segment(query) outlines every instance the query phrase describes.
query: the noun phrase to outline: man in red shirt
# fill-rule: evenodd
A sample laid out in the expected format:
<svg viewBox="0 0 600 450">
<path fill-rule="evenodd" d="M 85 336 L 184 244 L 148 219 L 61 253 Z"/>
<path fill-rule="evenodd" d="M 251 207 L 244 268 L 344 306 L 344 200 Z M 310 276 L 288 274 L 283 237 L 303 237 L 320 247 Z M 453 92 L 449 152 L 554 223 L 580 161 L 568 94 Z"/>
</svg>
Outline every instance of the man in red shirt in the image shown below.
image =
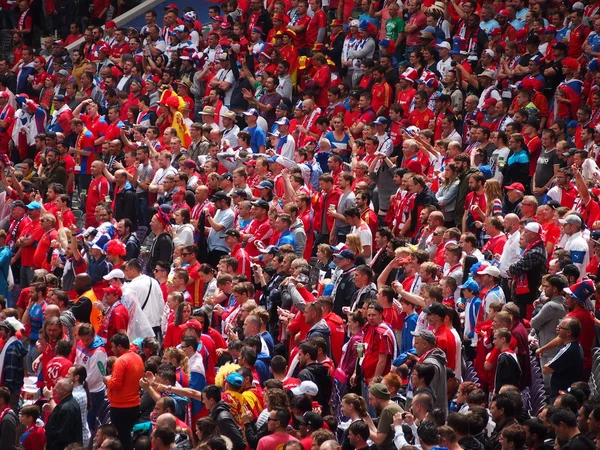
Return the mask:
<svg viewBox="0 0 600 450">
<path fill-rule="evenodd" d="M 322 0 L 309 0 L 311 10 L 314 14 L 307 27 L 306 34 L 306 46 L 311 50 L 315 44 L 324 42 L 327 34 L 327 18 L 325 12 L 321 9 Z"/>
<path fill-rule="evenodd" d="M 469 231 L 479 235 L 481 234 L 482 228 L 475 225 L 475 222 L 482 222 L 485 220 L 487 203 L 484 190 L 485 178 L 481 172 L 476 172 L 469 176 L 468 185 L 471 192 L 467 194 L 465 202 L 465 209 L 462 222 L 462 231 L 465 232 Z"/>
<path fill-rule="evenodd" d="M 33 257 L 33 265 L 34 269 L 43 268 L 50 271 L 51 267 L 48 256 L 48 252 L 51 246 L 51 242 L 56 239 L 58 233 L 55 227 L 56 223 L 56 219 L 54 215 L 47 213 L 41 217 L 40 222 L 43 233 L 42 237 L 39 240 L 35 249 Z"/>
<path fill-rule="evenodd" d="M 91 174 L 93 178 L 89 186 L 86 199 L 86 222 L 85 224 L 86 228 L 91 226 L 96 227 L 100 225 L 96 220 L 94 212 L 97 204 L 104 201 L 109 194 L 109 185 L 108 180 L 104 177 L 103 173 L 105 165 L 102 161 L 94 161 L 91 166 Z"/>
<path fill-rule="evenodd" d="M 571 23 L 571 27 L 567 34 L 568 48 L 568 56 L 577 59 L 581 58 L 582 52 L 582 45 L 586 40 L 591 30 L 583 24 L 583 11 L 578 9 L 572 11 L 570 15 Z"/>
<path fill-rule="evenodd" d="M 308 26 L 312 19 L 307 15 L 308 5 L 308 0 L 300 0 L 297 7 L 296 14 L 289 23 L 288 28 L 296 33 L 296 37 L 295 41 L 297 49 L 304 49 L 308 48 L 307 41 L 307 32 Z"/>
<path fill-rule="evenodd" d="M 503 228 L 502 221 L 496 217 L 488 217 L 485 222 L 484 227 L 485 232 L 490 236 L 490 238 L 487 243 L 483 246 L 482 251 L 484 253 L 489 250 L 492 256 L 497 255 L 502 255 L 504 247 L 508 239 L 502 230 Z"/>
<path fill-rule="evenodd" d="M 255 243 L 260 240 L 266 247 L 267 243 L 267 237 L 271 228 L 270 227 L 268 217 L 268 212 L 270 207 L 269 203 L 262 199 L 259 199 L 252 203 L 252 211 L 254 219 L 247 229 L 243 230 L 243 234 L 241 234 L 242 241 L 246 242 L 246 246 L 245 249 L 249 256 L 258 256 L 260 252 L 257 248 Z"/>
<path fill-rule="evenodd" d="M 418 154 L 419 150 L 418 148 L 418 144 L 415 140 L 411 139 L 406 139 L 402 144 L 402 149 L 404 158 L 400 167 L 408 169 L 411 173 L 416 174 L 423 175 L 423 169 L 419 160 Z"/>
<path fill-rule="evenodd" d="M 529 153 L 529 176 L 532 177 L 535 175 L 537 164 L 537 162 L 542 150 L 542 142 L 538 134 L 538 121 L 534 119 L 526 122 L 523 127 L 523 137 Z"/>
<path fill-rule="evenodd" d="M 422 309 L 427 315 L 428 322 L 434 329 L 434 333 L 436 337 L 437 346 L 445 352 L 448 366 L 451 370 L 456 370 L 456 354 L 457 350 L 456 345 L 456 341 L 454 335 L 449 328 L 445 325 L 444 320 L 448 313 L 447 307 L 440 303 L 434 302 L 429 307 Z"/>
<path fill-rule="evenodd" d="M 34 254 L 36 249 L 36 245 L 40 240 L 44 233 L 41 226 L 40 219 L 42 206 L 37 202 L 32 202 L 27 205 L 28 215 L 31 221 L 27 229 L 24 233 L 24 236 L 19 238 L 16 242 L 17 248 L 21 249 L 21 283 L 24 287 L 30 284 L 33 276 L 34 266 Z"/>
<path fill-rule="evenodd" d="M 112 285 L 103 289 L 104 293 L 104 299 L 109 308 L 104 315 L 98 331 L 98 336 L 108 343 L 112 337 L 118 333 L 127 334 L 127 330 L 129 321 L 129 314 L 127 308 L 121 303 L 122 291 L 119 286 Z M 113 355 L 111 346 L 106 346 L 108 357 Z"/>
<path fill-rule="evenodd" d="M 372 106 L 376 113 L 376 116 L 387 116 L 389 113 L 389 109 L 393 101 L 394 90 L 386 80 L 385 77 L 386 70 L 383 66 L 379 65 L 373 69 L 373 77 L 375 82 L 372 88 L 372 93 L 373 97 Z"/>
<path fill-rule="evenodd" d="M 414 97 L 415 109 L 410 113 L 409 118 L 410 123 L 415 126 L 421 130 L 428 129 L 429 124 L 431 120 L 433 120 L 435 115 L 434 112 L 427 107 L 428 103 L 428 97 L 426 93 L 422 91 L 418 91 Z"/>
<path fill-rule="evenodd" d="M 195 245 L 189 245 L 184 247 L 181 253 L 183 261 L 187 266 L 182 267 L 188 271 L 189 281 L 186 287 L 186 289 L 190 295 L 193 309 L 202 306 L 204 284 L 200 276 L 200 269 L 201 265 L 196 257 L 198 250 Z"/>
<path fill-rule="evenodd" d="M 373 377 L 378 376 L 382 376 L 389 372 L 396 344 L 393 332 L 388 325 L 384 324 L 383 309 L 377 302 L 373 302 L 368 306 L 367 313 L 367 319 L 368 323 L 365 329 L 363 341 L 365 345 L 364 356 L 362 364 L 363 375 L 367 386 Z"/>
<path fill-rule="evenodd" d="M 14 247 L 16 252 L 11 259 L 11 264 L 14 264 L 20 261 L 22 257 L 22 249 L 17 246 L 19 240 L 27 235 L 32 221 L 27 214 L 28 209 L 21 200 L 16 200 L 11 203 L 11 218 L 6 241 L 6 245 L 10 247 Z"/>
<path fill-rule="evenodd" d="M 47 389 L 52 389 L 59 378 L 67 377 L 70 368 L 74 363 L 69 359 L 73 349 L 73 347 L 69 340 L 65 339 L 62 339 L 57 342 L 55 350 L 56 356 L 50 360 L 46 368 L 46 371 L 44 377 Z"/>
<path fill-rule="evenodd" d="M 225 243 L 230 250 L 232 255 L 238 262 L 238 266 L 237 273 L 245 275 L 250 281 L 252 278 L 252 272 L 250 256 L 242 246 L 242 242 L 240 232 L 235 229 L 229 229 L 224 232 L 224 237 Z"/>
<path fill-rule="evenodd" d="M 319 184 L 321 191 L 313 196 L 313 203 L 314 215 L 313 228 L 315 232 L 315 240 L 313 246 L 313 255 L 316 255 L 317 246 L 322 243 L 329 243 L 330 232 L 333 228 L 335 218 L 327 214 L 327 210 L 331 208 L 336 209 L 341 194 L 341 190 L 335 186 L 332 174 L 324 174 L 319 177 Z"/>
<path fill-rule="evenodd" d="M 111 47 L 110 59 L 113 63 L 119 65 L 121 62 L 122 55 L 131 53 L 129 43 L 125 39 L 126 29 L 120 28 L 115 31 L 115 43 Z"/>
</svg>

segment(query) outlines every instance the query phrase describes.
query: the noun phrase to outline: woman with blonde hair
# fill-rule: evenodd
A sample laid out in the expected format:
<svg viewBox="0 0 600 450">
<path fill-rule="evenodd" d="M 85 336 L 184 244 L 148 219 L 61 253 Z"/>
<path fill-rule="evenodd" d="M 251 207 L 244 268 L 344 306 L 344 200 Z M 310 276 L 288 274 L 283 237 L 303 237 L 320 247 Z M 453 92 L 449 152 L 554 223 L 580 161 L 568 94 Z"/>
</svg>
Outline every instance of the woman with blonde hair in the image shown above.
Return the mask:
<svg viewBox="0 0 600 450">
<path fill-rule="evenodd" d="M 188 387 L 189 383 L 189 374 L 188 359 L 183 350 L 173 347 L 168 347 L 164 352 L 163 357 L 163 361 L 167 360 L 166 361 L 174 365 L 176 368 L 175 374 L 177 382 L 183 387 Z"/>
<path fill-rule="evenodd" d="M 343 415 L 349 418 L 347 422 L 339 424 L 339 428 L 344 430 L 340 441 L 342 448 L 351 448 L 349 437 L 348 429 L 351 424 L 357 421 L 363 421 L 363 419 L 367 414 L 367 404 L 364 398 L 354 393 L 350 393 L 343 396 L 341 403 L 341 411 Z"/>
<path fill-rule="evenodd" d="M 360 235 L 355 233 L 351 233 L 346 236 L 346 240 L 345 245 L 357 256 L 355 261 L 355 266 L 366 264 L 365 258 L 359 255 L 363 253 L 363 247 L 361 242 Z"/>
<path fill-rule="evenodd" d="M 498 180 L 492 178 L 487 180 L 484 185 L 484 191 L 486 199 L 486 217 L 493 217 L 502 215 L 502 189 L 500 184 Z"/>
</svg>

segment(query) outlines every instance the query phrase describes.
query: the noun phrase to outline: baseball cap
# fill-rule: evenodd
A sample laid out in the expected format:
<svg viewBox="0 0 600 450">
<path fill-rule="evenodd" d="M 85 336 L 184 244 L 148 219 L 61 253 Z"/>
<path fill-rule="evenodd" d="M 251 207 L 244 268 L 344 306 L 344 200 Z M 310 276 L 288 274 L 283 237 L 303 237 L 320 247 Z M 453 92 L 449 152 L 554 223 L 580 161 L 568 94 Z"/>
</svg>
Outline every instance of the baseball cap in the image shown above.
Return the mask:
<svg viewBox="0 0 600 450">
<path fill-rule="evenodd" d="M 489 99 L 485 100 L 482 106 L 482 110 L 483 108 L 484 110 L 490 107 L 490 106 L 494 106 L 499 102 L 494 98 L 487 98 Z"/>
<path fill-rule="evenodd" d="M 508 9 L 502 9 L 496 14 L 500 16 L 509 17 L 510 15 L 510 13 Z"/>
<path fill-rule="evenodd" d="M 373 123 L 376 125 L 387 125 L 388 122 L 386 118 L 382 116 L 379 116 Z"/>
<path fill-rule="evenodd" d="M 583 3 L 578 1 L 579 2 L 575 2 L 572 6 L 572 10 L 584 10 L 585 8 L 584 4 Z"/>
<path fill-rule="evenodd" d="M 24 329 L 25 328 L 23 324 L 15 318 L 13 317 L 7 317 L 4 321 L 0 322 L 0 327 L 4 327 L 10 330 L 11 329 L 14 331 L 19 331 Z"/>
<path fill-rule="evenodd" d="M 568 46 L 564 43 L 562 42 L 558 42 L 552 46 L 552 48 L 561 50 L 565 52 L 568 50 Z"/>
<path fill-rule="evenodd" d="M 468 278 L 465 283 L 461 284 L 463 285 L 457 286 L 461 289 L 466 289 L 470 290 L 476 294 L 478 294 L 480 290 L 479 286 L 477 282 L 471 278 Z"/>
<path fill-rule="evenodd" d="M 298 387 L 291 389 L 291 392 L 295 395 L 308 395 L 315 396 L 318 394 L 319 390 L 318 386 L 314 382 L 309 380 L 304 380 L 306 381 L 302 381 Z"/>
<path fill-rule="evenodd" d="M 235 197 L 237 196 L 245 198 L 243 199 L 247 198 L 247 192 L 243 189 L 239 188 L 233 190 L 230 195 L 231 197 Z"/>
<path fill-rule="evenodd" d="M 258 111 L 254 108 L 250 108 L 250 109 L 242 113 L 243 114 L 246 116 L 254 116 L 258 117 L 259 115 Z"/>
<path fill-rule="evenodd" d="M 40 210 L 42 209 L 42 205 L 41 207 L 40 203 L 34 201 L 29 203 L 26 208 L 30 210 Z"/>
<path fill-rule="evenodd" d="M 270 208 L 270 206 L 268 202 L 261 198 L 251 203 L 252 205 L 253 206 L 265 209 L 265 210 L 269 210 Z"/>
<path fill-rule="evenodd" d="M 355 259 L 355 253 L 348 249 L 344 249 L 338 253 L 334 254 L 333 255 L 334 258 L 338 258 L 349 259 L 354 261 Z"/>
<path fill-rule="evenodd" d="M 489 275 L 496 278 L 500 277 L 500 271 L 497 267 L 490 265 L 486 265 L 488 266 L 485 266 L 481 269 L 478 272 L 479 275 Z"/>
<path fill-rule="evenodd" d="M 192 328 L 199 331 L 202 331 L 202 324 L 198 321 L 195 319 L 191 319 L 186 322 L 178 326 L 182 330 L 184 330 L 190 328 Z"/>
<path fill-rule="evenodd" d="M 596 230 L 592 231 L 590 238 L 593 242 L 600 245 L 600 230 Z"/>
<path fill-rule="evenodd" d="M 411 335 L 412 335 L 416 337 L 420 337 L 430 344 L 435 345 L 436 343 L 436 338 L 433 332 L 429 330 L 423 329 L 419 331 L 411 331 Z"/>
<path fill-rule="evenodd" d="M 58 94 L 54 96 L 53 99 L 54 100 L 61 102 L 64 102 L 65 100 L 65 96 L 61 94 Z"/>
<path fill-rule="evenodd" d="M 189 169 L 193 169 L 195 170 L 197 169 L 197 165 L 194 161 L 190 159 L 186 159 L 181 163 L 182 165 L 183 166 Z"/>
<path fill-rule="evenodd" d="M 578 151 L 579 151 L 576 147 L 572 147 L 562 154 L 564 156 L 572 156 Z"/>
<path fill-rule="evenodd" d="M 451 49 L 451 44 L 445 41 L 442 42 L 438 44 L 437 45 L 438 48 L 443 48 L 449 50 Z"/>
<path fill-rule="evenodd" d="M 122 295 L 122 291 L 120 287 L 118 286 L 109 286 L 105 288 L 103 288 L 103 292 L 106 294 L 113 294 L 118 296 L 119 297 L 123 296 Z"/>
<path fill-rule="evenodd" d="M 218 59 L 221 61 L 226 61 L 230 58 L 229 57 L 227 53 L 222 53 L 220 54 Z"/>
<path fill-rule="evenodd" d="M 125 279 L 125 277 L 124 272 L 120 269 L 114 269 L 107 274 L 108 275 L 103 276 L 103 279 L 108 281 L 112 279 Z"/>
<path fill-rule="evenodd" d="M 423 308 L 423 312 L 427 314 L 431 314 L 436 315 L 441 317 L 445 317 L 448 313 L 447 307 L 438 302 L 433 302 L 429 307 Z"/>
<path fill-rule="evenodd" d="M 535 222 L 529 222 L 524 226 L 524 230 L 526 230 L 533 233 L 540 234 L 542 233 L 542 227 L 539 223 Z"/>
<path fill-rule="evenodd" d="M 262 180 L 257 186 L 257 188 L 262 189 L 273 189 L 273 184 L 272 182 L 267 180 Z"/>
<path fill-rule="evenodd" d="M 11 208 L 21 207 L 25 209 L 27 209 L 27 208 L 23 201 L 19 200 L 13 201 L 10 205 Z"/>
<path fill-rule="evenodd" d="M 524 187 L 521 183 L 516 182 L 509 185 L 505 186 L 505 189 L 508 190 L 517 190 L 523 192 L 525 192 L 525 188 Z"/>
<path fill-rule="evenodd" d="M 322 417 L 318 414 L 311 411 L 305 412 L 300 421 L 299 422 L 304 425 L 309 425 L 313 431 L 322 428 L 324 421 Z M 315 384 L 310 381 L 306 381 L 301 383 L 301 385 L 305 383 L 310 383 Z M 293 388 L 291 391 L 294 393 L 294 390 L 299 388 Z"/>
<path fill-rule="evenodd" d="M 579 226 L 583 225 L 580 217 L 574 214 L 568 214 L 564 219 L 560 219 L 558 223 L 565 224 L 570 224 Z"/>
<path fill-rule="evenodd" d="M 215 201 L 220 200 L 224 200 L 228 199 L 228 196 L 223 191 L 219 191 L 215 193 L 214 193 L 212 197 L 212 200 Z"/>
<path fill-rule="evenodd" d="M 226 382 L 231 385 L 235 387 L 239 388 L 243 385 L 244 379 L 242 375 L 236 372 L 231 372 L 226 378 Z"/>
<path fill-rule="evenodd" d="M 222 238 L 228 237 L 228 236 L 237 238 L 239 239 L 241 235 L 239 231 L 235 229 L 227 229 L 223 234 Z"/>
<path fill-rule="evenodd" d="M 284 117 L 283 117 L 278 120 L 274 122 L 278 125 L 290 125 L 290 122 L 288 118 Z"/>
</svg>

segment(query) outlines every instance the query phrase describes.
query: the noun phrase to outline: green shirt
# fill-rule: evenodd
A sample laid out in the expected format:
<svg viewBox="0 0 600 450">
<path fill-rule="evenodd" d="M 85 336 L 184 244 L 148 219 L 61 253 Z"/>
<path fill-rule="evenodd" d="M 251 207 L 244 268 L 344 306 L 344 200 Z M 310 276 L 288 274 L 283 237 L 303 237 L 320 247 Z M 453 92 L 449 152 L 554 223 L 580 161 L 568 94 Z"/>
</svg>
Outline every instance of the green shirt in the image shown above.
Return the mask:
<svg viewBox="0 0 600 450">
<path fill-rule="evenodd" d="M 386 34 L 386 38 L 395 42 L 396 42 L 400 33 L 404 31 L 405 25 L 405 21 L 399 16 L 395 18 L 390 17 L 387 21 L 385 25 Z"/>
<path fill-rule="evenodd" d="M 377 433 L 384 433 L 387 435 L 384 441 L 381 445 L 377 445 L 378 450 L 396 450 L 393 440 L 395 435 L 395 432 L 392 426 L 395 414 L 399 412 L 403 412 L 403 409 L 398 404 L 391 400 L 390 402 L 382 411 L 379 418 Z"/>
</svg>

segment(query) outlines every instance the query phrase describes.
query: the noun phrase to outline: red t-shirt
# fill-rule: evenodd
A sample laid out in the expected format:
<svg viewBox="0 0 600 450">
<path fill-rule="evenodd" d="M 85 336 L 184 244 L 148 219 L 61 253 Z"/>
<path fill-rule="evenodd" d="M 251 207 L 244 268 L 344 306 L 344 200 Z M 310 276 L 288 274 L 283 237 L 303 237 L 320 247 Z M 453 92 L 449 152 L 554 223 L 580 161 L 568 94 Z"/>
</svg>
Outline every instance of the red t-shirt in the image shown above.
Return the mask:
<svg viewBox="0 0 600 450">
<path fill-rule="evenodd" d="M 123 42 L 123 44 L 119 45 L 116 44 L 112 46 L 111 52 L 111 56 L 115 58 L 121 58 L 124 54 L 131 53 L 129 44 L 127 42 Z"/>
<path fill-rule="evenodd" d="M 377 113 L 381 107 L 385 107 L 385 111 L 384 115 L 388 113 L 393 100 L 393 96 L 394 92 L 391 86 L 385 80 L 381 83 L 376 83 L 373 85 L 371 90 L 372 94 L 372 107 Z"/>
<path fill-rule="evenodd" d="M 591 370 L 592 364 L 592 355 L 591 350 L 596 339 L 595 324 L 591 313 L 582 308 L 576 308 L 576 309 L 568 313 L 566 317 L 573 317 L 579 320 L 581 324 L 581 332 L 579 336 L 579 341 L 583 349 L 583 364 L 584 370 L 588 371 Z"/>
<path fill-rule="evenodd" d="M 261 222 L 255 219 L 252 222 L 248 228 L 245 232 L 245 234 L 249 234 L 253 236 L 248 240 L 245 248 L 246 252 L 251 256 L 258 256 L 260 253 L 256 247 L 255 243 L 257 240 L 263 242 L 266 246 L 267 242 L 265 237 L 271 229 L 270 227 L 268 218 L 266 218 Z"/>
<path fill-rule="evenodd" d="M 319 29 L 327 27 L 327 17 L 322 9 L 316 12 L 308 24 L 306 31 L 306 46 L 311 50 L 316 43 L 318 36 Z"/>
<path fill-rule="evenodd" d="M 41 231 L 43 232 L 42 236 L 39 240 L 33 256 L 33 267 L 37 269 L 42 268 L 49 269 L 50 265 L 47 261 L 47 253 L 50 248 L 52 240 L 57 239 L 57 230 L 53 229 L 47 232 Z"/>
<path fill-rule="evenodd" d="M 303 17 L 298 17 L 292 25 L 292 23 L 289 25 L 298 26 L 304 26 L 307 28 L 303 31 L 297 31 L 295 40 L 296 44 L 296 48 L 301 49 L 308 48 L 307 39 L 307 35 L 308 27 L 312 19 L 307 15 Z"/>
<path fill-rule="evenodd" d="M 46 443 L 46 439 L 45 432 L 44 428 L 34 424 L 33 426 L 26 429 L 21 438 L 22 445 L 25 450 L 44 450 Z"/>
<path fill-rule="evenodd" d="M 102 177 L 92 179 L 92 180 L 88 189 L 86 203 L 86 213 L 87 217 L 94 218 L 94 213 L 96 205 L 101 202 L 105 201 L 105 197 L 109 194 L 109 184 L 107 180 L 104 176 L 100 176 Z"/>
<path fill-rule="evenodd" d="M 482 249 L 482 253 L 488 250 L 492 251 L 492 255 L 500 254 L 501 255 L 508 238 L 503 232 L 497 236 L 493 237 L 486 243 Z"/>
<path fill-rule="evenodd" d="M 429 109 L 426 109 L 422 112 L 416 109 L 410 113 L 409 118 L 411 125 L 415 126 L 421 130 L 427 129 L 430 121 L 434 119 L 434 112 Z"/>
<path fill-rule="evenodd" d="M 129 314 L 127 309 L 124 305 L 120 303 L 114 306 L 101 323 L 98 333 L 99 336 L 109 342 L 112 337 L 117 334 L 119 330 L 127 330 L 129 319 Z M 111 357 L 112 353 L 110 348 L 106 348 L 108 355 Z"/>
<path fill-rule="evenodd" d="M 453 333 L 445 325 L 441 325 L 435 332 L 437 346 L 444 351 L 446 355 L 447 363 L 448 367 L 455 371 L 456 361 L 456 341 Z"/>
<path fill-rule="evenodd" d="M 485 193 L 478 194 L 474 191 L 470 191 L 467 195 L 465 202 L 465 211 L 469 211 L 473 216 L 474 220 L 479 221 L 483 221 L 485 217 L 481 217 L 477 210 L 470 211 L 472 206 L 478 206 L 485 214 L 487 203 Z"/>
<path fill-rule="evenodd" d="M 367 326 L 365 332 L 363 342 L 367 345 L 364 354 L 364 358 L 362 366 L 364 378 L 368 384 L 371 379 L 375 375 L 375 371 L 380 354 L 388 355 L 385 367 L 383 373 L 388 373 L 391 365 L 391 359 L 394 352 L 394 340 L 392 336 L 392 332 L 387 326 L 382 324 L 376 327 L 371 326 Z"/>
<path fill-rule="evenodd" d="M 50 360 L 46 368 L 45 375 L 44 379 L 48 388 L 52 388 L 58 379 L 67 376 L 69 368 L 73 365 L 72 361 L 66 358 L 58 356 L 56 356 Z"/>
<path fill-rule="evenodd" d="M 541 153 L 542 149 L 542 144 L 541 139 L 537 136 L 532 137 L 534 138 L 529 139 L 524 135 L 526 144 L 528 149 L 529 155 L 529 177 L 534 177 L 537 165 L 537 161 Z"/>
<path fill-rule="evenodd" d="M 22 266 L 29 267 L 34 267 L 34 255 L 37 246 L 45 231 L 41 228 L 41 224 L 39 220 L 36 221 L 31 223 L 27 230 L 25 231 L 24 236 L 29 237 L 34 239 L 34 244 L 30 246 L 23 248 L 21 255 L 21 262 Z"/>
</svg>

